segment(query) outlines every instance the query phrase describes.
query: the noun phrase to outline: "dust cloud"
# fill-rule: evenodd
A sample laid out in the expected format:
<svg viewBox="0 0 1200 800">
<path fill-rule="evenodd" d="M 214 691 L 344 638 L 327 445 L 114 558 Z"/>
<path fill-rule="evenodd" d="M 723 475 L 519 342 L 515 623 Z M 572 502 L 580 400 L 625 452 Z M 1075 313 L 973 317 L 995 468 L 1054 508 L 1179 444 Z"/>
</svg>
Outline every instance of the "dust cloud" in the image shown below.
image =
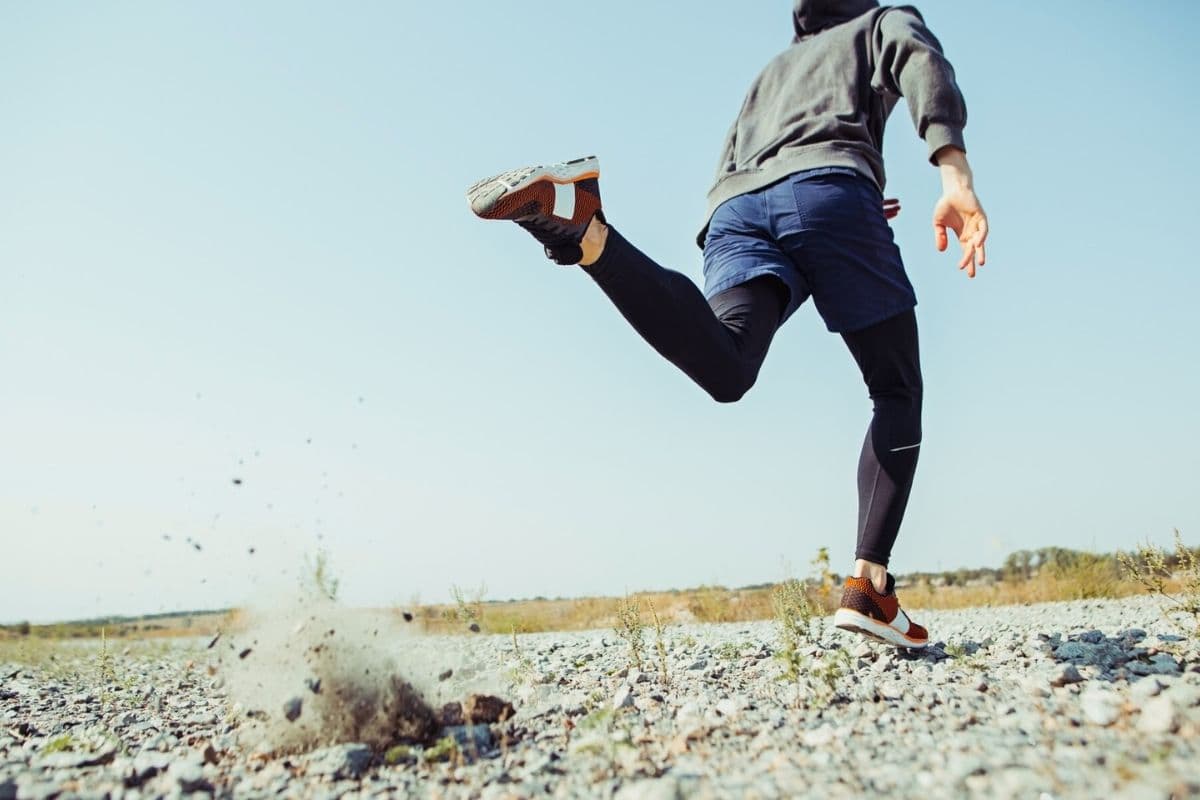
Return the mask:
<svg viewBox="0 0 1200 800">
<path fill-rule="evenodd" d="M 435 661 L 428 649 L 417 646 L 421 639 L 396 613 L 345 608 L 318 594 L 308 592 L 269 603 L 259 601 L 246 609 L 236 629 L 222 634 L 213 646 L 213 665 L 225 683 L 233 713 L 240 718 L 239 741 L 247 749 L 277 753 L 300 752 L 335 743 L 362 742 L 378 749 L 396 742 L 428 741 L 439 730 L 435 712 L 426 698 L 438 694 L 438 674 L 445 672 L 451 652 L 439 653 Z"/>
</svg>

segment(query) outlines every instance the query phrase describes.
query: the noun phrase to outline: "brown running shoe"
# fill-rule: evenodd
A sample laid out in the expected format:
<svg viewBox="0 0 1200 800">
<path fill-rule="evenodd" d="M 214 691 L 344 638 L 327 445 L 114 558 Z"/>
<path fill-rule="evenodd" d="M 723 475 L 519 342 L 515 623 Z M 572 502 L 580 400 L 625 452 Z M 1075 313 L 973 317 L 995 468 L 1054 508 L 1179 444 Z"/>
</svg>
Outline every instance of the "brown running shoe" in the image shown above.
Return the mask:
<svg viewBox="0 0 1200 800">
<path fill-rule="evenodd" d="M 898 647 L 918 649 L 926 647 L 929 635 L 925 628 L 911 621 L 900 607 L 894 588 L 894 577 L 889 574 L 885 594 L 878 593 L 868 577 L 847 578 L 839 609 L 834 613 L 834 623 L 838 628 L 859 633 Z"/>
<path fill-rule="evenodd" d="M 544 246 L 547 256 L 559 264 L 575 264 L 582 259 L 582 251 L 579 244 L 592 218 L 601 212 L 598 161 L 593 155 L 554 165 L 524 167 L 481 180 L 469 188 L 467 195 L 471 210 L 480 218 L 513 221 L 530 232 Z"/>
</svg>

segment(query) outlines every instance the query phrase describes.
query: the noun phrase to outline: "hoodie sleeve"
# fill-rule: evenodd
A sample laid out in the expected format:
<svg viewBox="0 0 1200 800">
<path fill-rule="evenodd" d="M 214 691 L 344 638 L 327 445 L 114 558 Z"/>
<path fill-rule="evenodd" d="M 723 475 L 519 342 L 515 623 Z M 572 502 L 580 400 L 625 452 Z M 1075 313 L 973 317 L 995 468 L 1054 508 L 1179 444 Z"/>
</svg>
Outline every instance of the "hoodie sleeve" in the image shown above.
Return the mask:
<svg viewBox="0 0 1200 800">
<path fill-rule="evenodd" d="M 872 50 L 874 61 L 872 85 L 875 91 L 906 98 L 917 131 L 927 144 L 930 162 L 941 147 L 950 146 L 965 150 L 962 131 L 966 123 L 965 102 L 955 80 L 953 68 L 945 57 L 940 43 L 928 28 L 917 10 L 908 5 L 886 9 L 879 17 L 875 27 Z"/>
</svg>

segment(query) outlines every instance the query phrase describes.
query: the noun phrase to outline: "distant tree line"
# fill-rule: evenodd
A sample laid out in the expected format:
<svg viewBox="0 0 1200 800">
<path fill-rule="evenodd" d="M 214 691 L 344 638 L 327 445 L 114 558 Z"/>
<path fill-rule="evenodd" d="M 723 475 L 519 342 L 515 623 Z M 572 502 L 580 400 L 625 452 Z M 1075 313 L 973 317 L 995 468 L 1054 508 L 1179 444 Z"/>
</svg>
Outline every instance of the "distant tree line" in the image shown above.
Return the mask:
<svg viewBox="0 0 1200 800">
<path fill-rule="evenodd" d="M 961 568 L 938 572 L 918 572 L 905 574 L 901 579 L 908 583 L 928 582 L 937 585 L 965 585 L 982 582 L 1017 582 L 1029 580 L 1046 571 L 1059 575 L 1085 568 L 1093 569 L 1098 574 L 1109 573 L 1115 578 L 1122 574 L 1117 553 L 1096 553 L 1052 546 L 1029 550 L 1019 550 L 1009 554 L 1000 567 Z M 1173 570 L 1179 567 L 1180 553 L 1167 553 L 1165 559 L 1167 568 Z M 1200 547 L 1190 551 L 1200 555 Z"/>
<path fill-rule="evenodd" d="M 14 624 L 0 625 L 0 633 L 9 636 L 25 637 L 33 635 L 49 638 L 92 638 L 100 636 L 102 629 L 110 636 L 121 637 L 141 629 L 146 631 L 167 628 L 157 621 L 180 618 L 182 627 L 192 627 L 192 618 L 230 613 L 230 609 L 202 610 L 161 612 L 136 616 L 111 616 L 55 623 L 33 625 L 26 620 Z"/>
</svg>

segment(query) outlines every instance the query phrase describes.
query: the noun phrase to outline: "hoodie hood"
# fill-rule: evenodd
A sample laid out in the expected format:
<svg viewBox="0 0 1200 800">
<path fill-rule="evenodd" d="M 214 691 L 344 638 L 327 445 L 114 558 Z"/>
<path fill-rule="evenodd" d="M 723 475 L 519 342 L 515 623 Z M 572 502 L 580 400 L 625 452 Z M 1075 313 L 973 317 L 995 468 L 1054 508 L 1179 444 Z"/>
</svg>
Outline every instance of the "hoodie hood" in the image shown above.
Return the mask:
<svg viewBox="0 0 1200 800">
<path fill-rule="evenodd" d="M 880 6 L 877 0 L 795 0 L 793 15 L 796 40 L 824 29 L 852 19 Z"/>
</svg>

